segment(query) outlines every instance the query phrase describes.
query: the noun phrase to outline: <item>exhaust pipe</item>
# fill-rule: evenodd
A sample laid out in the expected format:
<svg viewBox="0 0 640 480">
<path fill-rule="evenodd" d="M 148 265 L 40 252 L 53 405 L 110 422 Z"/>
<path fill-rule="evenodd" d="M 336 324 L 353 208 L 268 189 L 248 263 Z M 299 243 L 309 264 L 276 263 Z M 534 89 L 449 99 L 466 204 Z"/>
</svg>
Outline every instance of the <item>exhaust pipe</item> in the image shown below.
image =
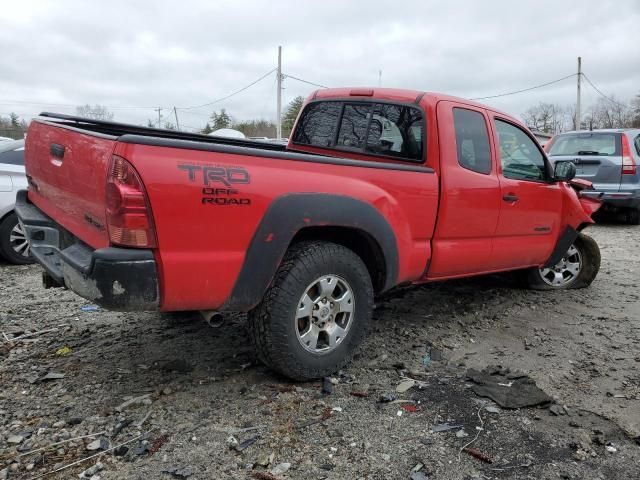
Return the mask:
<svg viewBox="0 0 640 480">
<path fill-rule="evenodd" d="M 220 328 L 224 323 L 224 316 L 220 312 L 212 310 L 208 310 L 206 311 L 201 311 L 199 312 L 203 318 L 208 324 L 211 328 Z"/>
</svg>

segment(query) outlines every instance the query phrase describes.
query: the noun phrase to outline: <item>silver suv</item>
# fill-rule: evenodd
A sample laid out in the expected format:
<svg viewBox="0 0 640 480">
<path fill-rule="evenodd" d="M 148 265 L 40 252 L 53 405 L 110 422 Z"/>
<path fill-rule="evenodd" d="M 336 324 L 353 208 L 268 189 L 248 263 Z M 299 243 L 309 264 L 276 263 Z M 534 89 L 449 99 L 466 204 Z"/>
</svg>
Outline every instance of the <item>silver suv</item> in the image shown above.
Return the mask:
<svg viewBox="0 0 640 480">
<path fill-rule="evenodd" d="M 601 198 L 604 202 L 603 209 L 624 214 L 627 222 L 636 225 L 640 224 L 640 171 L 638 167 L 640 163 L 640 129 L 609 129 L 603 130 L 567 132 L 554 137 L 545 148 L 552 163 L 562 160 L 572 161 L 576 167 L 576 177 L 593 182 L 594 191 L 583 191 L 582 194 Z"/>
</svg>

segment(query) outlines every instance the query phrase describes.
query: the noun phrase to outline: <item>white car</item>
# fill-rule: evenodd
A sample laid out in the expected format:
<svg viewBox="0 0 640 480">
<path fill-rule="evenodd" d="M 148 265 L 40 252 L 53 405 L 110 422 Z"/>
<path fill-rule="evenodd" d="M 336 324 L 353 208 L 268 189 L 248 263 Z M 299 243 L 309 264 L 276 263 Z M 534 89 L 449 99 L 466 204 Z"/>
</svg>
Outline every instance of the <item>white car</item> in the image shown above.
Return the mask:
<svg viewBox="0 0 640 480">
<path fill-rule="evenodd" d="M 15 199 L 18 190 L 27 188 L 27 182 L 24 164 L 24 140 L 17 140 L 0 142 L 0 256 L 10 262 L 17 264 L 33 263 L 28 242 L 14 212 Z"/>
</svg>

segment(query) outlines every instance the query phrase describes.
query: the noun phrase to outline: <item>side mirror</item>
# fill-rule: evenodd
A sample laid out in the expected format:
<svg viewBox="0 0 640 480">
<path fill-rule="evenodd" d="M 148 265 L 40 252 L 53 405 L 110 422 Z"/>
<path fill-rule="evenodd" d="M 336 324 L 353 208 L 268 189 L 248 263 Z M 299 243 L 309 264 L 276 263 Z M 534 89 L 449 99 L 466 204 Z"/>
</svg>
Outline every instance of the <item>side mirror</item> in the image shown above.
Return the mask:
<svg viewBox="0 0 640 480">
<path fill-rule="evenodd" d="M 571 181 L 575 177 L 576 173 L 576 167 L 572 162 L 568 161 L 557 161 L 554 166 L 554 179 L 557 181 L 562 181 L 566 182 Z"/>
</svg>

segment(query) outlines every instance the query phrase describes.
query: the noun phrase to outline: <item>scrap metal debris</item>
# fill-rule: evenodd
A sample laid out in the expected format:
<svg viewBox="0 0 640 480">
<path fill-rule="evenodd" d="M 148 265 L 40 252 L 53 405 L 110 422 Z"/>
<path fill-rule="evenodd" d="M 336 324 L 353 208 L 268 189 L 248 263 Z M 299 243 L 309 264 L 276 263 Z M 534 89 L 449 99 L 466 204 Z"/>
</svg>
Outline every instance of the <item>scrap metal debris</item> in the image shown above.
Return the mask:
<svg viewBox="0 0 640 480">
<path fill-rule="evenodd" d="M 256 435 L 258 436 L 251 437 L 240 442 L 234 447 L 237 452 L 241 452 L 243 451 L 252 445 L 257 441 L 260 439 L 260 435 Z"/>
<path fill-rule="evenodd" d="M 416 385 L 416 381 L 412 379 L 406 379 L 401 382 L 396 388 L 396 392 L 399 393 L 404 393 Z"/>
<path fill-rule="evenodd" d="M 434 433 L 443 432 L 456 429 L 459 429 L 464 426 L 461 424 L 454 424 L 452 425 L 448 423 L 444 423 L 433 427 L 431 431 Z"/>
<path fill-rule="evenodd" d="M 462 450 L 464 452 L 484 462 L 489 464 L 493 463 L 491 457 L 486 454 L 475 448 L 471 448 L 467 447 Z"/>
</svg>

